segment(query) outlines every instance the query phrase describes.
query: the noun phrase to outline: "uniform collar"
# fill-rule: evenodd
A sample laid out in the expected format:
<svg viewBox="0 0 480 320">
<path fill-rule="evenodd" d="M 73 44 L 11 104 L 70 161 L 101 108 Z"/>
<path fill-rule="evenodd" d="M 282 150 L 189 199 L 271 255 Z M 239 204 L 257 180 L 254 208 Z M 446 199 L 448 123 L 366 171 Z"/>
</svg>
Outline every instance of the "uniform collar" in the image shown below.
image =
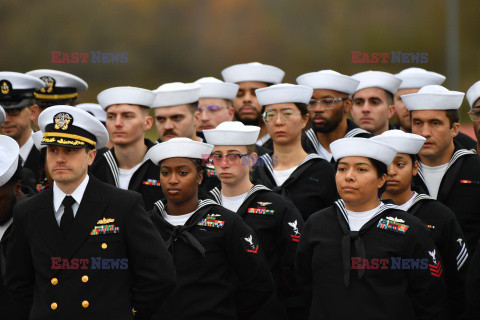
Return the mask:
<svg viewBox="0 0 480 320">
<path fill-rule="evenodd" d="M 34 145 L 34 143 L 32 135 L 33 131 L 32 132 L 29 138 L 26 142 L 20 149 L 19 154 L 22 159 L 23 163 L 24 164 L 31 150 Z"/>
<path fill-rule="evenodd" d="M 53 188 L 53 199 L 54 209 L 56 213 L 59 209 L 66 195 L 57 185 L 54 181 Z M 87 186 L 89 179 L 88 173 L 85 178 L 72 194 L 70 194 L 78 204 L 80 204 Z"/>
<path fill-rule="evenodd" d="M 274 177 L 273 166 L 273 162 L 272 157 L 268 154 L 264 154 L 266 155 L 261 156 L 262 162 L 270 173 L 272 177 Z M 296 171 L 297 170 L 304 164 L 311 160 L 316 159 L 323 159 L 321 156 L 315 153 L 309 153 L 305 158 L 297 167 Z"/>
<path fill-rule="evenodd" d="M 259 184 L 256 184 L 248 191 L 246 196 L 243 202 L 247 201 L 248 198 L 257 192 L 262 190 L 271 191 L 273 191 L 272 190 L 263 185 Z M 213 197 L 218 204 L 222 205 L 221 187 L 216 187 L 209 191 Z"/>
<path fill-rule="evenodd" d="M 203 200 L 199 200 L 199 202 L 197 208 L 193 211 L 192 216 L 198 211 L 202 208 L 209 205 L 218 205 L 218 203 L 213 200 L 209 199 L 205 199 Z M 167 213 L 166 210 L 166 199 L 164 199 L 158 201 L 154 203 L 154 207 L 158 210 L 162 217 Z"/>
</svg>

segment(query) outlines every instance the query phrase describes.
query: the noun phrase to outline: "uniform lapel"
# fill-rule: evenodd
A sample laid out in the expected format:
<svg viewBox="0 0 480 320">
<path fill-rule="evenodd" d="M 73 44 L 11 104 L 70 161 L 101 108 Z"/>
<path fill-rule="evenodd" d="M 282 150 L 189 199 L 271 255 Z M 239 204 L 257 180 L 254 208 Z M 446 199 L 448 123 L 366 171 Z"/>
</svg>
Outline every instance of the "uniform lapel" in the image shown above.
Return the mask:
<svg viewBox="0 0 480 320">
<path fill-rule="evenodd" d="M 72 257 L 78 249 L 85 241 L 96 224 L 103 216 L 103 214 L 107 206 L 107 202 L 101 201 L 101 191 L 100 182 L 91 176 L 77 212 L 66 239 L 62 248 L 61 257 L 68 259 Z"/>
<path fill-rule="evenodd" d="M 64 242 L 59 226 L 55 218 L 53 203 L 53 187 L 51 187 L 46 189 L 42 192 L 37 195 L 39 204 L 37 210 L 32 211 L 36 213 L 32 215 L 35 218 L 37 227 L 41 236 L 45 241 L 47 245 L 52 252 L 52 256 L 60 256 L 61 248 Z"/>
</svg>

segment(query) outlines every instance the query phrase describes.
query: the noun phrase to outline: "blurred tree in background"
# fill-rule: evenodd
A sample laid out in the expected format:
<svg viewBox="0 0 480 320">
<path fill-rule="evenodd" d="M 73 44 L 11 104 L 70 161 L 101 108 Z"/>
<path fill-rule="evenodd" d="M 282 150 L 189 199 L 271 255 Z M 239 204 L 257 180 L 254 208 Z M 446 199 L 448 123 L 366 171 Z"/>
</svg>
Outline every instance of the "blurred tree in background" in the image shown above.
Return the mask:
<svg viewBox="0 0 480 320">
<path fill-rule="evenodd" d="M 220 70 L 232 64 L 256 61 L 277 66 L 286 71 L 285 82 L 294 83 L 297 76 L 303 73 L 325 69 L 331 69 L 347 74 L 352 74 L 366 70 L 380 70 L 395 73 L 407 67 L 420 67 L 446 74 L 445 46 L 446 14 L 446 1 L 432 0 L 417 1 L 409 0 L 342 0 L 330 1 L 308 0 L 129 0 L 80 1 L 26 0 L 14 1 L 0 0 L 0 70 L 24 72 L 40 68 L 56 69 L 73 73 L 86 80 L 90 87 L 88 92 L 80 95 L 80 102 L 96 102 L 97 93 L 111 86 L 130 85 L 154 89 L 163 83 L 176 81 L 189 82 L 205 76 L 221 77 Z M 480 43 L 478 33 L 480 6 L 478 0 L 460 0 L 460 88 L 450 88 L 465 91 L 476 81 L 480 79 Z M 374 52 L 428 52 L 428 64 L 409 64 L 394 63 L 360 64 L 351 63 L 351 51 Z M 128 63 L 52 63 L 51 51 L 78 52 L 128 53 Z"/>
</svg>

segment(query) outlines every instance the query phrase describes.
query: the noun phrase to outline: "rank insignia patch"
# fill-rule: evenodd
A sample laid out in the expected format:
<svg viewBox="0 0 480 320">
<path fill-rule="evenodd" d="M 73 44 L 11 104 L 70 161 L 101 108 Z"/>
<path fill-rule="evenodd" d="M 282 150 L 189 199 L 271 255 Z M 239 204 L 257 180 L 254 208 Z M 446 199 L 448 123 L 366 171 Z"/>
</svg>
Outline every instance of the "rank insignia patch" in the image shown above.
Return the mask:
<svg viewBox="0 0 480 320">
<path fill-rule="evenodd" d="M 161 186 L 160 181 L 158 180 L 151 179 L 147 179 L 147 180 L 142 182 L 142 184 L 146 185 L 155 186 Z"/>
<path fill-rule="evenodd" d="M 110 225 L 105 225 L 95 226 L 93 230 L 91 231 L 90 235 L 112 234 L 119 233 L 119 227 L 116 227 L 112 224 L 108 224 Z"/>
<path fill-rule="evenodd" d="M 225 223 L 224 221 L 218 220 L 214 217 L 219 215 L 207 215 L 207 217 L 198 222 L 197 226 L 204 226 L 209 227 L 222 229 Z"/>
<path fill-rule="evenodd" d="M 428 253 L 432 258 L 433 264 L 429 264 L 430 271 L 432 276 L 439 277 L 440 277 L 442 273 L 442 269 L 441 264 L 436 258 L 436 251 L 435 249 L 432 251 L 428 251 Z"/>
<path fill-rule="evenodd" d="M 251 235 L 248 237 L 244 238 L 244 239 L 246 242 L 246 250 L 247 252 L 256 254 L 258 252 L 258 248 L 259 248 L 258 244 L 254 244 L 253 240 L 253 236 Z"/>
<path fill-rule="evenodd" d="M 248 211 L 246 212 L 250 213 L 264 215 L 272 215 L 274 214 L 274 210 L 270 210 L 265 208 L 267 207 L 259 207 L 255 208 L 248 208 Z"/>
<path fill-rule="evenodd" d="M 396 232 L 403 234 L 405 234 L 409 227 L 408 225 L 402 223 L 400 222 L 404 222 L 404 220 L 395 218 L 387 217 L 387 219 L 380 219 L 377 225 L 377 228 L 388 230 Z"/>
<path fill-rule="evenodd" d="M 288 222 L 288 225 L 292 227 L 293 229 L 294 234 L 291 234 L 292 241 L 297 242 L 299 242 L 300 236 L 300 234 L 297 225 L 297 220 L 296 220 L 292 222 Z"/>
</svg>

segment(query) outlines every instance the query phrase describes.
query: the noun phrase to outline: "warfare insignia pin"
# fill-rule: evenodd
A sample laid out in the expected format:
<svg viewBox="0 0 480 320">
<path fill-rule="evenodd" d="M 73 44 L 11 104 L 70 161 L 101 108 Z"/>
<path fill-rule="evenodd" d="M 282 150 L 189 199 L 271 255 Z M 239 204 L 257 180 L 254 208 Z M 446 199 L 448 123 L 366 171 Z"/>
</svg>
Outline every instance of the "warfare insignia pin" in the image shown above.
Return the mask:
<svg viewBox="0 0 480 320">
<path fill-rule="evenodd" d="M 273 203 L 269 202 L 257 202 L 260 206 L 265 207 Z"/>
<path fill-rule="evenodd" d="M 106 217 L 102 218 L 104 219 L 98 220 L 97 224 L 107 224 L 112 223 L 116 220 L 111 218 L 104 218 Z"/>
<path fill-rule="evenodd" d="M 62 129 L 62 130 L 66 130 L 68 129 L 68 125 L 72 122 L 73 124 L 73 118 L 70 114 L 61 112 L 63 113 L 59 113 L 54 116 L 54 120 L 55 126 L 53 127 L 57 130 Z"/>
</svg>

